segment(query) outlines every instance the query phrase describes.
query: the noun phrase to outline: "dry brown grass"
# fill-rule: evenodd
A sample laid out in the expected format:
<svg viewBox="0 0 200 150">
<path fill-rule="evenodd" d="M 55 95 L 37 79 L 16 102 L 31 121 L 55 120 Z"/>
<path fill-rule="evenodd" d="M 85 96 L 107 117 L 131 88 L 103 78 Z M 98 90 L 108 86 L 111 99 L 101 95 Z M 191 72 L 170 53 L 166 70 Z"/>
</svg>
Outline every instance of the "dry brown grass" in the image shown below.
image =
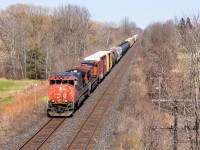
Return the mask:
<svg viewBox="0 0 200 150">
<path fill-rule="evenodd" d="M 113 149 L 128 150 L 133 149 L 131 150 L 136 150 L 147 149 L 151 147 L 150 143 L 154 136 L 150 129 L 150 127 L 158 124 L 162 126 L 166 125 L 166 124 L 170 126 L 172 122 L 172 118 L 169 114 L 161 113 L 158 112 L 158 109 L 154 108 L 152 104 L 150 99 L 148 97 L 148 92 L 145 80 L 146 79 L 144 74 L 143 73 L 139 64 L 134 64 L 132 71 L 130 79 L 129 77 L 129 82 L 128 89 L 125 96 L 124 101 L 121 102 L 121 114 L 119 117 L 119 123 L 118 128 L 116 132 L 120 134 L 119 135 L 116 142 L 112 148 Z M 163 143 L 161 144 L 165 145 L 168 143 Z"/>
<path fill-rule="evenodd" d="M 35 105 L 35 100 L 34 95 L 35 97 L 34 91 L 34 87 L 29 90 L 29 91 L 18 94 L 14 97 L 14 101 L 10 104 L 4 105 L 0 107 L 0 135 L 1 139 L 0 141 L 0 145 L 5 144 L 10 141 L 11 138 L 20 132 L 22 132 L 32 125 L 32 123 L 37 121 L 41 116 L 45 114 L 45 111 L 46 103 L 38 100 L 42 97 L 46 95 L 47 95 L 47 89 L 48 85 L 46 81 L 43 81 L 37 85 L 37 98 L 36 103 Z"/>
</svg>

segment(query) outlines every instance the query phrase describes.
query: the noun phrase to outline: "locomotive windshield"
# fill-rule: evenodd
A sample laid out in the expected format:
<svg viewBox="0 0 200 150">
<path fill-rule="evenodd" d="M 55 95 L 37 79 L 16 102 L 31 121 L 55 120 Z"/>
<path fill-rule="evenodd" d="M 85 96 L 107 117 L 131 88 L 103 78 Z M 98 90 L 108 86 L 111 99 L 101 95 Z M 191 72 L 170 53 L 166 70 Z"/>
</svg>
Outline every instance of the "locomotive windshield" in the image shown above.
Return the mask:
<svg viewBox="0 0 200 150">
<path fill-rule="evenodd" d="M 74 80 L 50 80 L 50 85 L 54 85 L 67 84 L 74 85 Z"/>
<path fill-rule="evenodd" d="M 50 85 L 54 85 L 55 84 L 55 80 L 50 80 Z"/>
<path fill-rule="evenodd" d="M 82 63 L 83 66 L 88 66 L 86 67 L 92 68 L 94 65 L 91 63 Z"/>
<path fill-rule="evenodd" d="M 62 84 L 67 84 L 74 85 L 74 80 L 62 80 Z"/>
<path fill-rule="evenodd" d="M 56 80 L 56 84 L 61 84 L 61 80 Z"/>
</svg>

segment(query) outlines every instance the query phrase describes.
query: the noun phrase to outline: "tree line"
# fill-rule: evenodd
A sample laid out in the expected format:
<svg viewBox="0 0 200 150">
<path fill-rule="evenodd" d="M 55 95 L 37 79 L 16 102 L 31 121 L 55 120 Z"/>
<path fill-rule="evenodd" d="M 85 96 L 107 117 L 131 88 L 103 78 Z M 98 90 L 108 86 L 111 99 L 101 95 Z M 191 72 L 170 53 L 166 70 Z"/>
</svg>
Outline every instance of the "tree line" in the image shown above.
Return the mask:
<svg viewBox="0 0 200 150">
<path fill-rule="evenodd" d="M 96 51 L 105 49 L 118 44 L 126 38 L 131 36 L 140 30 L 137 26 L 126 17 L 121 21 L 120 25 L 111 22 L 109 23 L 101 23 L 91 20 L 89 12 L 87 8 L 74 5 L 66 5 L 55 8 L 44 8 L 40 6 L 19 4 L 15 4 L 8 7 L 0 12 L 0 77 L 12 79 L 46 79 L 51 75 L 66 70 L 68 67 L 79 64 L 82 59 L 88 55 Z"/>
<path fill-rule="evenodd" d="M 199 149 L 199 118 L 200 106 L 199 102 L 200 94 L 200 69 L 200 21 L 199 14 L 188 17 L 183 17 L 173 21 L 171 20 L 164 23 L 154 23 L 150 25 L 144 30 L 142 38 L 140 40 L 141 45 L 140 47 L 140 51 L 142 59 L 142 67 L 146 80 L 146 85 L 150 99 L 159 100 L 161 99 L 165 101 L 158 106 L 162 108 L 157 115 L 167 114 L 173 121 L 170 128 L 169 126 L 165 127 L 155 122 L 153 124 L 155 126 L 152 130 L 150 126 L 151 133 L 148 133 L 152 140 L 151 148 L 156 149 L 168 148 L 169 149 Z M 173 134 L 169 137 L 169 129 Z M 166 120 L 161 120 L 169 122 L 170 119 Z"/>
</svg>

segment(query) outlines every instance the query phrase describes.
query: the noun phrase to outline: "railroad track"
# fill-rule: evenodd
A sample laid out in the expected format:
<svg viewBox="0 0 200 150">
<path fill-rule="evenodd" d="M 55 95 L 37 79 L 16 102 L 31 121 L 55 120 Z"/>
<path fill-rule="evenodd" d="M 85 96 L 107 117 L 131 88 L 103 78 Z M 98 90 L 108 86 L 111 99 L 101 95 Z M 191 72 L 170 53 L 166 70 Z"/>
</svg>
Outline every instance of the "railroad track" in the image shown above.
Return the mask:
<svg viewBox="0 0 200 150">
<path fill-rule="evenodd" d="M 121 80 L 124 74 L 128 67 L 123 67 L 123 66 L 127 66 L 130 64 L 133 52 L 133 50 L 129 50 L 127 54 L 125 54 L 129 56 L 125 57 L 126 60 L 120 65 L 122 66 L 117 73 L 116 73 L 114 78 L 112 79 L 111 83 L 106 89 L 104 93 L 98 101 L 94 108 L 93 108 L 91 112 L 79 127 L 76 131 L 77 131 L 72 137 L 69 141 L 62 149 L 76 149 L 80 150 L 85 149 L 93 149 L 93 147 L 95 139 L 95 132 L 97 132 L 100 125 L 104 119 L 106 111 L 115 99 L 115 93 L 117 90 Z"/>
<path fill-rule="evenodd" d="M 19 149 L 22 150 L 35 150 L 40 148 L 47 140 L 59 127 L 64 121 L 67 118 L 52 118 L 30 139 Z"/>
<path fill-rule="evenodd" d="M 128 68 L 126 67 L 122 67 L 119 70 L 112 79 L 111 83 L 106 89 L 103 94 L 94 107 L 88 116 L 81 122 L 79 127 L 74 134 L 71 139 L 63 148 L 64 149 L 92 149 L 93 146 L 95 142 L 94 143 L 95 133 L 99 128 L 100 124 L 102 124 L 102 119 L 103 121 L 105 116 L 107 108 L 111 105 L 115 98 L 115 93 L 126 69 Z M 64 121 L 67 118 L 52 118 L 29 140 L 19 149 L 24 150 L 30 150 L 43 149 L 43 147 L 47 142 L 48 144 L 48 140 L 51 136 L 60 126 Z M 128 55 L 127 57 L 123 57 L 121 61 L 122 61 L 121 66 L 128 66 L 130 62 L 132 56 L 131 51 L 133 54 L 132 50 L 129 50 L 126 55 Z"/>
</svg>

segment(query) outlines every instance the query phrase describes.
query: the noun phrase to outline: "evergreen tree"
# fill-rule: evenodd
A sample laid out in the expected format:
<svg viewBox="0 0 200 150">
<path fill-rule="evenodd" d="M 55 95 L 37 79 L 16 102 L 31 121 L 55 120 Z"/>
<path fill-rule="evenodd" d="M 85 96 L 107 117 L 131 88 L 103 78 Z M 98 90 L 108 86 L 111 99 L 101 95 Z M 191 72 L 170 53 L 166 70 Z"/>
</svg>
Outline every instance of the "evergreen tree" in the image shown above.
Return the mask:
<svg viewBox="0 0 200 150">
<path fill-rule="evenodd" d="M 186 32 L 187 29 L 186 22 L 184 18 L 181 18 L 179 23 L 178 26 L 179 31 L 181 36 L 181 45 L 185 46 L 186 41 L 188 40 L 186 38 L 187 34 L 187 30 Z"/>
<path fill-rule="evenodd" d="M 184 18 L 181 18 L 179 23 L 178 26 L 180 30 L 184 30 L 186 26 L 186 22 Z"/>
<path fill-rule="evenodd" d="M 39 79 L 44 78 L 45 69 L 44 65 L 45 63 L 45 59 L 41 52 L 40 51 L 39 46 L 36 44 L 28 51 L 27 58 L 28 56 L 27 61 L 27 77 L 30 79 Z"/>
<path fill-rule="evenodd" d="M 187 17 L 186 23 L 186 27 L 192 29 L 192 24 L 189 17 Z"/>
</svg>

